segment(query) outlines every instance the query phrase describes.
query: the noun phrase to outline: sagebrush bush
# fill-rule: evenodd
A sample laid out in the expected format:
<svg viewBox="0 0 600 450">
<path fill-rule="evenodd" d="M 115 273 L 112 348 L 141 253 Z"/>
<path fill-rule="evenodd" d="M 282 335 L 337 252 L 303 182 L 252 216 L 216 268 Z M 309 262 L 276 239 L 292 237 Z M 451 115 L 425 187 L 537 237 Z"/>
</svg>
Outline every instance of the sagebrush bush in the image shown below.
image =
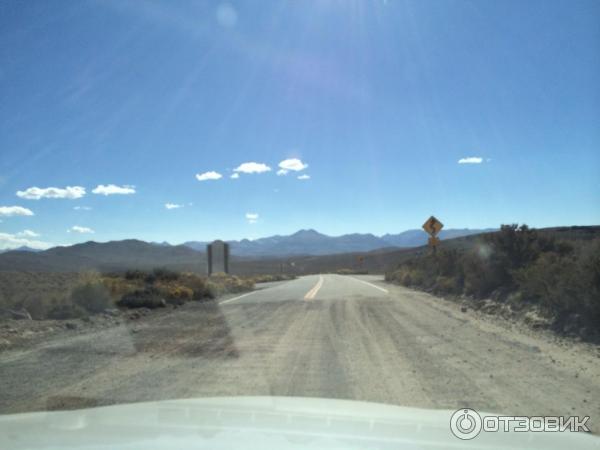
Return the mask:
<svg viewBox="0 0 600 450">
<path fill-rule="evenodd" d="M 153 283 L 157 281 L 176 281 L 180 277 L 179 273 L 165 268 L 155 268 L 151 273 L 146 275 L 145 280 L 148 283 Z"/>
<path fill-rule="evenodd" d="M 462 291 L 462 287 L 459 283 L 457 278 L 446 276 L 439 276 L 436 280 L 434 286 L 434 292 L 440 294 L 460 294 Z"/>
<path fill-rule="evenodd" d="M 560 318 L 574 313 L 581 315 L 584 321 L 600 321 L 600 240 L 596 240 L 590 247 L 581 248 L 579 257 L 572 252 L 564 253 L 549 252 L 541 254 L 537 260 L 529 266 L 523 268 L 515 273 L 519 287 L 525 299 L 539 303 L 549 310 L 555 311 Z"/>
<path fill-rule="evenodd" d="M 132 308 L 141 308 L 143 307 L 153 309 L 165 306 L 166 303 L 159 290 L 153 287 L 148 287 L 143 289 L 139 289 L 124 295 L 121 299 L 117 301 L 117 305 L 121 307 Z"/>
<path fill-rule="evenodd" d="M 254 289 L 254 283 L 252 279 L 245 279 L 235 276 L 231 276 L 223 274 L 217 274 L 210 277 L 207 282 L 208 289 L 213 297 L 228 293 L 237 293 Z"/>
<path fill-rule="evenodd" d="M 106 309 L 112 307 L 113 305 L 109 292 L 102 282 L 98 281 L 93 282 L 86 282 L 74 288 L 71 293 L 71 302 L 76 305 L 91 313 L 98 313 L 102 312 Z"/>
<path fill-rule="evenodd" d="M 124 278 L 128 280 L 141 280 L 145 279 L 148 275 L 148 273 L 144 271 L 138 270 L 127 270 L 124 275 Z"/>
<path fill-rule="evenodd" d="M 213 298 L 213 295 L 209 288 L 205 277 L 201 277 L 194 274 L 186 273 L 181 276 L 180 281 L 187 288 L 191 289 L 192 293 L 192 299 L 197 301 L 202 300 L 209 298 Z"/>
<path fill-rule="evenodd" d="M 51 307 L 46 316 L 46 318 L 50 319 L 59 320 L 64 320 L 78 318 L 85 316 L 89 313 L 77 305 L 69 303 L 63 304 L 58 304 Z"/>
</svg>

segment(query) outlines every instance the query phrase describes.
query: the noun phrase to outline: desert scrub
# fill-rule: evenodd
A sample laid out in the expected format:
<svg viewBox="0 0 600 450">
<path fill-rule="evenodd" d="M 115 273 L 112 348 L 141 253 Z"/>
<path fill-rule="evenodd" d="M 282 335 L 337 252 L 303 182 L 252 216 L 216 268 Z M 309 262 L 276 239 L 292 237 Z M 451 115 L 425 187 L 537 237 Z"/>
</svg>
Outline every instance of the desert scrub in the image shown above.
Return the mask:
<svg viewBox="0 0 600 450">
<path fill-rule="evenodd" d="M 150 286 L 146 288 L 133 291 L 124 295 L 117 303 L 118 307 L 133 308 L 141 308 L 143 307 L 153 309 L 166 306 L 166 301 L 163 297 L 158 289 Z"/>
<path fill-rule="evenodd" d="M 93 314 L 102 312 L 107 309 L 112 307 L 113 305 L 109 292 L 102 282 L 98 280 L 99 281 L 87 281 L 75 287 L 71 293 L 70 299 L 72 304 L 78 306 L 88 312 Z"/>
<path fill-rule="evenodd" d="M 547 235 L 542 235 L 524 225 L 502 225 L 499 232 L 482 235 L 475 247 L 468 250 L 457 250 L 439 249 L 436 255 L 428 254 L 417 256 L 401 263 L 396 269 L 385 274 L 387 281 L 430 291 L 437 294 L 466 295 L 478 300 L 490 298 L 498 302 L 506 302 L 510 299 L 513 310 L 524 310 L 524 306 L 534 306 L 553 321 L 555 328 L 559 329 L 568 321 L 570 329 L 600 330 L 600 238 L 583 241 L 562 241 Z"/>
<path fill-rule="evenodd" d="M 192 295 L 191 299 L 197 301 L 213 298 L 213 295 L 209 288 L 206 277 L 202 277 L 196 274 L 190 273 L 185 273 L 180 276 L 179 280 L 180 284 L 181 284 L 192 291 Z"/>
<path fill-rule="evenodd" d="M 340 275 L 355 275 L 368 274 L 368 270 L 364 269 L 363 269 L 362 269 L 341 268 L 334 272 Z"/>
<path fill-rule="evenodd" d="M 154 286 L 167 303 L 180 305 L 188 301 L 192 300 L 194 294 L 193 290 L 188 287 L 175 283 L 156 283 Z"/>
<path fill-rule="evenodd" d="M 248 278 L 252 280 L 255 283 L 262 283 L 269 282 L 282 281 L 291 280 L 297 278 L 295 275 L 289 274 L 262 274 L 258 275 L 254 275 Z"/>
<path fill-rule="evenodd" d="M 207 280 L 208 289 L 214 297 L 229 293 L 238 293 L 252 290 L 254 287 L 254 281 L 251 279 L 240 278 L 240 277 L 223 274 L 215 274 Z"/>
</svg>

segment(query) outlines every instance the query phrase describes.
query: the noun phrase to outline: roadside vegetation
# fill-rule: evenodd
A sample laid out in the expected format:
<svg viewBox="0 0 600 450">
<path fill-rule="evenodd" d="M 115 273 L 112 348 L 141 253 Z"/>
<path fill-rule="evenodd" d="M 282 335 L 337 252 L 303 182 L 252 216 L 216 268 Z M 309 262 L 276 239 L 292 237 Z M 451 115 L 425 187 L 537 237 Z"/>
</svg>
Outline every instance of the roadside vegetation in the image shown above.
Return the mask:
<svg viewBox="0 0 600 450">
<path fill-rule="evenodd" d="M 369 270 L 363 269 L 342 268 L 332 272 L 341 275 L 358 275 L 367 274 L 370 272 L 368 271 Z"/>
<path fill-rule="evenodd" d="M 274 282 L 279 281 L 285 281 L 295 279 L 298 277 L 293 274 L 261 274 L 259 275 L 255 275 L 250 278 L 256 283 Z"/>
<path fill-rule="evenodd" d="M 437 254 L 422 254 L 404 261 L 393 270 L 386 273 L 386 280 L 409 287 L 425 290 L 435 294 L 462 298 L 470 301 L 475 308 L 487 309 L 491 312 L 498 311 L 497 305 L 503 306 L 502 311 L 521 315 L 534 326 L 547 327 L 563 333 L 578 335 L 585 339 L 597 339 L 600 328 L 600 238 L 585 240 L 558 239 L 551 235 L 541 233 L 524 225 L 503 225 L 499 232 L 482 235 L 473 247 L 466 249 L 439 249 Z"/>
<path fill-rule="evenodd" d="M 223 274 L 219 274 L 209 277 L 187 272 L 178 272 L 162 268 L 157 268 L 150 271 L 132 270 L 124 272 L 102 274 L 98 272 L 75 274 L 12 272 L 0 272 L 0 317 L 16 319 L 56 319 L 60 320 L 78 318 L 109 311 L 118 308 L 124 309 L 135 308 L 161 308 L 169 305 L 178 306 L 190 301 L 206 301 L 228 293 L 237 293 L 252 290 L 256 281 L 254 277 L 240 277 Z M 266 276 L 262 276 L 257 279 L 262 280 Z"/>
</svg>

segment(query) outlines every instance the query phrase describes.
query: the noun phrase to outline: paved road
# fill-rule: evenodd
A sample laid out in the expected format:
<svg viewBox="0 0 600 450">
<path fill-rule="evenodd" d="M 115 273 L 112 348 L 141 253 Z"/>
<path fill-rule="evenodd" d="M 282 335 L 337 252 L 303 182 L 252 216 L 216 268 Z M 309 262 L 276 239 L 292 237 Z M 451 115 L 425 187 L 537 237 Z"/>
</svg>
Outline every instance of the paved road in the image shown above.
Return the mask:
<svg viewBox="0 0 600 450">
<path fill-rule="evenodd" d="M 202 304 L 192 303 L 175 311 L 165 312 L 101 331 L 68 333 L 29 348 L 0 353 L 0 413 L 8 412 L 175 398 L 228 395 L 271 395 L 343 398 L 431 408 L 455 409 L 464 406 L 516 415 L 589 415 L 595 433 L 600 419 L 600 360 L 597 348 L 581 345 L 567 345 L 483 319 L 473 312 L 462 312 L 457 305 L 401 287 L 387 285 L 377 276 L 311 275 L 287 282 L 271 283 L 254 292 Z"/>
</svg>

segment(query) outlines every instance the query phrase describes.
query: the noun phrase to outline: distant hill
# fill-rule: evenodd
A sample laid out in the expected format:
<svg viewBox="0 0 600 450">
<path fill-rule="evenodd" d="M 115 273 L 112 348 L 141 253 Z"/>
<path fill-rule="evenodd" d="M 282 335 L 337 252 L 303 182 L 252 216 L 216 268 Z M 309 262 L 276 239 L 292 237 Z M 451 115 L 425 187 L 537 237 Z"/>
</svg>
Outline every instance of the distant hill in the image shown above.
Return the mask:
<svg viewBox="0 0 600 450">
<path fill-rule="evenodd" d="M 415 229 L 396 234 L 387 234 L 380 237 L 389 244 L 389 246 L 404 248 L 421 246 L 427 244 L 428 240 L 428 234 L 424 231 L 420 229 Z M 486 229 L 454 229 L 442 230 L 438 236 L 442 240 L 447 239 L 451 239 L 464 236 L 468 236 L 478 234 L 495 231 L 497 229 L 490 228 Z"/>
<path fill-rule="evenodd" d="M 429 253 L 430 249 L 426 244 L 422 246 L 402 249 L 394 248 L 381 249 L 367 252 L 357 252 L 338 254 L 302 256 L 293 256 L 285 258 L 265 260 L 259 265 L 252 266 L 240 265 L 236 268 L 242 273 L 271 273 L 279 271 L 294 273 L 299 275 L 313 273 L 333 272 L 343 269 L 347 269 L 372 273 L 383 273 L 387 270 L 394 268 L 400 263 L 416 256 Z M 600 226 L 572 226 L 568 227 L 557 227 L 538 229 L 541 234 L 565 241 L 588 241 L 600 237 Z M 471 249 L 479 243 L 483 234 L 471 234 L 453 238 L 448 237 L 442 241 L 440 248 L 453 249 Z M 496 229 L 485 233 L 496 233 Z M 255 272 L 246 272 L 251 268 Z"/>
<path fill-rule="evenodd" d="M 171 245 L 167 242 L 146 242 L 130 239 L 103 243 L 91 241 L 70 246 L 55 247 L 45 251 L 34 252 L 29 249 L 17 249 L 0 254 L 0 270 L 65 272 L 86 270 L 115 271 L 133 268 L 146 269 L 158 266 L 168 266 L 174 269 L 206 272 L 206 259 L 204 255 L 207 242 L 187 242 L 181 245 Z M 287 236 L 279 235 L 253 240 L 230 241 L 232 257 L 232 269 L 237 266 L 243 273 L 248 270 L 243 260 L 273 259 L 300 256 L 315 256 L 364 252 L 404 246 L 415 246 L 425 242 L 424 232 L 417 230 L 381 237 L 370 234 L 350 234 L 332 237 L 308 228 Z M 457 234 L 472 234 L 480 230 L 448 230 L 448 235 Z M 258 267 L 256 263 L 248 267 Z"/>
<path fill-rule="evenodd" d="M 43 250 L 35 249 L 30 247 L 24 246 L 22 246 L 17 248 L 11 249 L 0 250 L 0 254 L 12 251 L 35 252 L 39 252 Z"/>
<path fill-rule="evenodd" d="M 55 247 L 42 252 L 14 251 L 6 252 L 0 255 L 0 271 L 38 271 L 61 272 L 89 270 L 97 269 L 101 271 L 151 268 L 159 266 L 167 266 L 178 269 L 206 271 L 206 263 L 204 255 L 194 250 L 184 246 L 166 246 L 152 244 L 137 240 L 123 240 L 104 243 L 99 243 L 91 241 L 66 247 Z"/>
<path fill-rule="evenodd" d="M 323 255 L 354 252 L 363 252 L 394 247 L 403 248 L 416 247 L 426 244 L 428 236 L 423 230 L 410 230 L 397 234 L 389 234 L 379 237 L 372 234 L 361 234 L 357 233 L 338 236 L 329 236 L 312 229 L 298 231 L 291 235 L 286 236 L 278 235 L 252 240 L 245 239 L 237 241 L 229 241 L 231 254 L 237 256 L 252 257 L 306 255 Z M 492 231 L 493 229 L 451 229 L 440 232 L 440 239 L 446 239 Z M 181 244 L 196 250 L 204 251 L 208 242 L 196 241 L 190 241 Z"/>
</svg>

